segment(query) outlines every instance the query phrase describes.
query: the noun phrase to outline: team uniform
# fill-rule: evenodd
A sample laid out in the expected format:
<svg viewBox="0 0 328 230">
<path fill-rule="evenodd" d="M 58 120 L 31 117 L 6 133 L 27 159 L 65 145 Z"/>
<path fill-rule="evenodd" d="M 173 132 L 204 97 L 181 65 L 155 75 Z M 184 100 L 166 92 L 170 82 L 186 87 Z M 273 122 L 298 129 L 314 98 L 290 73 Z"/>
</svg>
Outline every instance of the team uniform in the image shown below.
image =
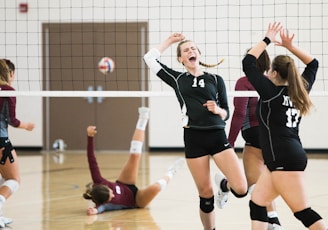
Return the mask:
<svg viewBox="0 0 328 230">
<path fill-rule="evenodd" d="M 260 148 L 259 137 L 259 124 L 256 113 L 256 109 L 258 101 L 258 97 L 234 97 L 234 111 L 231 122 L 231 125 L 228 137 L 229 143 L 234 147 L 237 137 L 240 131 L 241 131 L 242 136 L 245 141 L 245 145 L 254 146 L 252 147 Z M 245 75 L 237 80 L 235 87 L 235 91 L 255 91 L 254 87 L 248 80 Z"/>
<path fill-rule="evenodd" d="M 307 158 L 305 150 L 303 149 L 301 141 L 299 137 L 299 126 L 301 119 L 300 112 L 293 105 L 288 95 L 287 86 L 276 86 L 267 78 L 262 75 L 256 68 L 256 58 L 248 53 L 243 60 L 243 69 L 248 79 L 260 95 L 257 110 L 258 119 L 260 123 L 260 140 L 262 152 L 265 163 L 270 171 L 280 170 L 289 171 L 304 171 L 307 164 Z M 318 62 L 315 58 L 312 62 L 307 65 L 302 75 L 308 81 L 308 92 L 312 88 L 318 67 Z"/>
<path fill-rule="evenodd" d="M 8 157 L 11 163 L 15 161 L 11 153 L 12 150 L 14 149 L 8 137 L 8 125 L 10 125 L 14 127 L 18 127 L 19 126 L 21 122 L 16 117 L 16 97 L 0 97 L 0 110 L 1 108 L 0 115 L 0 148 L 4 147 L 4 148 L 1 159 L 0 160 L 0 164 L 5 164 L 5 163 Z M 8 85 L 1 85 L 0 87 L 0 91 L 5 90 L 9 90 L 13 91 L 15 89 Z"/>
<path fill-rule="evenodd" d="M 93 183 L 93 186 L 100 185 L 104 185 L 108 187 L 113 191 L 114 197 L 107 203 L 100 205 L 95 206 L 99 214 L 100 213 L 107 211 L 126 209 L 137 208 L 136 201 L 135 197 L 138 189 L 135 185 L 130 185 L 122 183 L 118 181 L 114 182 L 111 182 L 102 177 L 94 152 L 94 148 L 93 137 L 88 136 L 87 143 L 87 155 L 89 167 Z"/>
<path fill-rule="evenodd" d="M 180 105 L 182 116 L 182 125 L 184 128 L 184 137 L 186 158 L 194 158 L 210 154 L 211 155 L 222 151 L 231 147 L 227 140 L 225 132 L 225 122 L 229 117 L 229 111 L 225 84 L 221 76 L 204 72 L 203 75 L 196 77 L 187 72 L 178 72 L 168 67 L 159 61 L 160 54 L 159 50 L 153 48 L 143 57 L 149 67 L 154 73 L 174 90 Z M 213 100 L 219 106 L 227 111 L 227 116 L 224 121 L 219 115 L 211 113 L 207 108 L 202 105 L 209 100 Z"/>
</svg>

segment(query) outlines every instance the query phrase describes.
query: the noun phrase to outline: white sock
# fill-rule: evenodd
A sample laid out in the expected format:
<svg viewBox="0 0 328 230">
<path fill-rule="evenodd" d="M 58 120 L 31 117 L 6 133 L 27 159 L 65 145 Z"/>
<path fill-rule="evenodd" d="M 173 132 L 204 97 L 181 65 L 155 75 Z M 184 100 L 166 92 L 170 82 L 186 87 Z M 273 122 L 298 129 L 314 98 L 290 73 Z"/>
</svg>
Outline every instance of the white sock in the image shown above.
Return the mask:
<svg viewBox="0 0 328 230">
<path fill-rule="evenodd" d="M 249 195 L 253 192 L 255 185 L 254 183 L 253 185 L 251 185 L 248 189 L 248 193 Z"/>
<path fill-rule="evenodd" d="M 148 122 L 148 118 L 141 118 L 139 117 L 136 127 L 136 128 L 141 130 L 145 130 Z"/>
<path fill-rule="evenodd" d="M 6 200 L 6 198 L 2 195 L 0 195 L 0 210 L 2 210 L 2 207 Z M 1 214 L 2 214 L 2 213 L 1 212 Z"/>
<path fill-rule="evenodd" d="M 160 185 L 161 189 L 161 191 L 165 189 L 167 184 L 166 180 L 164 179 L 160 179 L 155 183 L 158 183 Z"/>
<path fill-rule="evenodd" d="M 271 218 L 278 217 L 278 215 L 276 211 L 269 211 L 267 214 L 268 217 Z"/>
<path fill-rule="evenodd" d="M 175 174 L 171 171 L 169 171 L 166 173 L 166 177 L 167 175 L 170 179 L 171 180 L 174 175 Z"/>
<path fill-rule="evenodd" d="M 146 107 L 141 107 L 138 109 L 139 117 L 138 121 L 136 127 L 136 128 L 141 130 L 145 130 L 146 128 L 149 117 L 150 109 Z"/>
</svg>

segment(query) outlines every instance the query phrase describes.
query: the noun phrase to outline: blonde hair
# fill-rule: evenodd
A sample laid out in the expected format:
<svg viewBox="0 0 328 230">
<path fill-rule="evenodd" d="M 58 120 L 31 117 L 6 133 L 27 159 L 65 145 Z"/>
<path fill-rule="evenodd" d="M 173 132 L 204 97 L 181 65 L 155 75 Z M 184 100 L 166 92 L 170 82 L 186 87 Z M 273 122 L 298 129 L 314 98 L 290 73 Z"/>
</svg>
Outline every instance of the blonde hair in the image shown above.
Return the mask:
<svg viewBox="0 0 328 230">
<path fill-rule="evenodd" d="M 9 83 L 9 69 L 8 65 L 7 65 L 5 60 L 1 59 L 0 60 L 0 85 L 8 85 Z"/>
<path fill-rule="evenodd" d="M 272 63 L 272 71 L 276 71 L 280 74 L 281 79 L 288 82 L 288 95 L 296 108 L 300 111 L 301 115 L 305 115 L 309 112 L 312 105 L 313 105 L 310 99 L 308 92 L 308 82 L 300 74 L 292 58 L 286 55 L 279 55 L 275 57 Z"/>
<path fill-rule="evenodd" d="M 214 64 L 207 64 L 203 62 L 199 61 L 199 64 L 204 67 L 208 68 L 212 68 L 217 66 L 221 64 L 224 60 L 225 59 L 221 59 L 218 63 Z M 193 42 L 190 40 L 184 40 L 180 42 L 177 47 L 177 58 L 181 57 L 181 45 L 182 45 L 188 42 Z M 201 52 L 197 46 L 197 48 L 198 51 L 201 55 Z"/>
</svg>

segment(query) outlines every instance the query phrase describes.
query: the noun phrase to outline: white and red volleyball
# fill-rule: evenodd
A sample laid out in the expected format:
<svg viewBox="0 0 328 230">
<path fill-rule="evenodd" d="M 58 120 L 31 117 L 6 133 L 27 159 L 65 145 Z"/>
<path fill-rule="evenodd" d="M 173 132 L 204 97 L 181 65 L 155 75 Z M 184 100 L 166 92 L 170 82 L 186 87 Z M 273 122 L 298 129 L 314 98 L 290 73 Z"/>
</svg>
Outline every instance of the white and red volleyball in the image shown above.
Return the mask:
<svg viewBox="0 0 328 230">
<path fill-rule="evenodd" d="M 101 73 L 106 74 L 113 72 L 115 68 L 115 64 L 113 60 L 114 59 L 112 59 L 108 57 L 105 57 L 101 58 L 101 59 L 98 64 L 98 68 Z"/>
</svg>

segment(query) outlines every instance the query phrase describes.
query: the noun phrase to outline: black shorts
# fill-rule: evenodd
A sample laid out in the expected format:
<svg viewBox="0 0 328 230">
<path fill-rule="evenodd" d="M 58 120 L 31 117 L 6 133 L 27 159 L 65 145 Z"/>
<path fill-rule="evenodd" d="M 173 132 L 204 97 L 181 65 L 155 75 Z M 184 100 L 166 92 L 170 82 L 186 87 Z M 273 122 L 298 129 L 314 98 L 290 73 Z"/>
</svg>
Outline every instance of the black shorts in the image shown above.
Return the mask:
<svg viewBox="0 0 328 230">
<path fill-rule="evenodd" d="M 260 149 L 259 131 L 259 127 L 257 125 L 256 127 L 252 127 L 241 132 L 242 136 L 245 141 L 245 145 L 255 147 Z"/>
<path fill-rule="evenodd" d="M 227 149 L 231 148 L 231 147 L 227 139 L 226 134 L 224 129 L 218 129 L 202 130 L 189 128 L 185 128 L 184 130 L 185 158 L 194 158 L 201 157 L 207 155 L 213 155 L 217 153 L 221 152 Z"/>
<path fill-rule="evenodd" d="M 12 163 L 14 162 L 14 159 L 11 152 L 14 150 L 14 149 L 8 137 L 1 137 L 0 140 L 0 148 L 4 148 L 4 150 L 2 152 L 2 156 L 0 158 L 0 164 L 5 164 L 7 159 L 8 158 L 11 164 Z"/>
<path fill-rule="evenodd" d="M 272 154 L 263 152 L 263 156 L 265 163 L 270 171 L 304 171 L 306 168 L 308 160 L 306 152 L 303 148 L 301 144 L 298 139 L 292 138 L 287 141 L 288 142 L 276 144 L 274 155 L 274 161 L 272 158 Z"/>
<path fill-rule="evenodd" d="M 129 184 L 123 183 L 117 180 L 116 183 L 119 183 L 124 185 L 128 187 L 132 192 L 134 196 L 135 199 L 136 197 L 136 196 L 138 189 L 136 186 L 137 185 L 131 184 Z"/>
</svg>

